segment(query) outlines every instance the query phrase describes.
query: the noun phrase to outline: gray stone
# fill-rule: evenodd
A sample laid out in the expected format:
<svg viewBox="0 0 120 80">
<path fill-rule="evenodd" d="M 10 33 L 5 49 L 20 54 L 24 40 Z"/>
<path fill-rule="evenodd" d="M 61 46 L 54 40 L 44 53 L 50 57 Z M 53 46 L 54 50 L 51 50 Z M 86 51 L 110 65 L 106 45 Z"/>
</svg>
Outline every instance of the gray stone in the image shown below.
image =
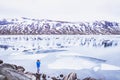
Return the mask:
<svg viewBox="0 0 120 80">
<path fill-rule="evenodd" d="M 0 80 L 8 80 L 4 75 L 0 75 Z"/>
<path fill-rule="evenodd" d="M 37 73 L 35 74 L 36 80 L 40 80 L 41 76 L 41 74 Z M 43 80 L 44 80 L 44 79 L 43 78 Z"/>
<path fill-rule="evenodd" d="M 0 60 L 0 64 L 4 63 L 3 62 L 3 60 Z"/>
<path fill-rule="evenodd" d="M 63 80 L 76 80 L 77 78 L 77 74 L 73 72 L 69 74 L 70 75 L 65 76 Z"/>
<path fill-rule="evenodd" d="M 51 77 L 52 80 L 57 80 L 57 78 L 55 77 Z"/>
<path fill-rule="evenodd" d="M 12 67 L 7 68 L 9 67 L 5 68 L 7 67 L 0 67 L 0 74 L 1 74 L 7 77 L 7 80 L 33 80 L 29 78 L 23 73 L 21 73 L 16 70 L 11 68 Z"/>
<path fill-rule="evenodd" d="M 1 69 L 2 68 L 5 68 L 16 69 L 16 66 L 12 64 L 4 63 L 5 64 L 0 64 Z"/>
<path fill-rule="evenodd" d="M 95 78 L 87 77 L 82 80 L 97 80 Z"/>
<path fill-rule="evenodd" d="M 25 68 L 21 66 L 18 66 L 17 69 L 19 72 L 24 72 L 25 70 Z"/>
</svg>

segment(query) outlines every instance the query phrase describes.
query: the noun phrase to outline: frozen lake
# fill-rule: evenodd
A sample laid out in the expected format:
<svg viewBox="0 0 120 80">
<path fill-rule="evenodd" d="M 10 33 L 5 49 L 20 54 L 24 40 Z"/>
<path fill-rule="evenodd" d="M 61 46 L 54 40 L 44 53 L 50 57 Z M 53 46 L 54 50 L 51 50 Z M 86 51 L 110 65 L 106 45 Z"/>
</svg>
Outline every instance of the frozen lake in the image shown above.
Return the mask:
<svg viewBox="0 0 120 80">
<path fill-rule="evenodd" d="M 41 59 L 41 64 L 42 62 L 41 68 L 41 72 L 43 73 L 52 74 L 50 75 L 62 73 L 66 74 L 69 72 L 75 72 L 79 73 L 81 77 L 90 76 L 96 77 L 97 78 L 101 78 L 107 80 L 118 80 L 120 79 L 119 74 L 120 76 L 120 62 L 119 64 L 120 56 L 120 36 L 118 35 L 1 35 L 0 38 L 0 59 L 4 60 L 4 62 L 9 63 L 11 63 L 23 66 L 26 68 L 26 71 L 36 72 L 36 67 L 35 63 L 37 59 Z M 109 75 L 106 74 L 110 73 L 109 74 Z"/>
</svg>

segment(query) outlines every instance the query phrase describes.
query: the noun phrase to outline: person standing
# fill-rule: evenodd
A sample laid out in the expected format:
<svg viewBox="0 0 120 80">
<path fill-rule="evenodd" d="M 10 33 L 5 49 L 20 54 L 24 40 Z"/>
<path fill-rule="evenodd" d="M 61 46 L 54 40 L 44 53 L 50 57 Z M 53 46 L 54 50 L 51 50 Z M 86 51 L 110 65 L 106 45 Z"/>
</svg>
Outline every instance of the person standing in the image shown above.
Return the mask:
<svg viewBox="0 0 120 80">
<path fill-rule="evenodd" d="M 41 72 L 40 71 L 40 66 L 41 64 L 40 60 L 37 60 L 36 63 L 37 69 L 37 73 Z"/>
</svg>

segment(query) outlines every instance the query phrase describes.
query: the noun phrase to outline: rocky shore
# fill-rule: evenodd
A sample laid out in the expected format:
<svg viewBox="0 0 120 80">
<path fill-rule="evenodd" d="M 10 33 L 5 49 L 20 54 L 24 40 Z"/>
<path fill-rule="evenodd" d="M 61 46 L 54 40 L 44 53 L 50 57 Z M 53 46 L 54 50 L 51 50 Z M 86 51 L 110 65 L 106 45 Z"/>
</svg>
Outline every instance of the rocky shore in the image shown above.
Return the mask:
<svg viewBox="0 0 120 80">
<path fill-rule="evenodd" d="M 38 73 L 26 72 L 24 67 L 18 65 L 6 63 L 3 62 L 3 60 L 0 60 L 0 80 L 98 80 L 96 79 L 91 77 L 87 77 L 83 79 L 78 78 L 77 75 L 79 74 L 72 72 L 67 75 L 61 74 L 58 75 L 60 76 L 51 76 L 44 73 L 39 73 L 41 74 Z"/>
</svg>

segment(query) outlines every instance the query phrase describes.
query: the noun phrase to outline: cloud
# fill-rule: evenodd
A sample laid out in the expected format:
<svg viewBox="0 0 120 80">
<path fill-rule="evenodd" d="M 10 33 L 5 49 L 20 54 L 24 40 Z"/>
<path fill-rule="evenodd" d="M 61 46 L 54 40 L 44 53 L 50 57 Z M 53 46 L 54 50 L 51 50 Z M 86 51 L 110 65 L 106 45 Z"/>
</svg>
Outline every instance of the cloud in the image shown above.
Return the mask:
<svg viewBox="0 0 120 80">
<path fill-rule="evenodd" d="M 1 15 L 7 16 L 11 16 L 11 17 L 15 15 L 16 16 L 20 16 L 40 18 L 45 18 L 54 19 L 59 20 L 57 19 L 70 20 L 74 21 L 87 20 L 104 19 L 111 19 L 118 20 L 120 12 L 119 8 L 120 2 L 119 0 L 0 0 L 0 11 L 1 11 L 0 15 L 3 16 Z"/>
</svg>

